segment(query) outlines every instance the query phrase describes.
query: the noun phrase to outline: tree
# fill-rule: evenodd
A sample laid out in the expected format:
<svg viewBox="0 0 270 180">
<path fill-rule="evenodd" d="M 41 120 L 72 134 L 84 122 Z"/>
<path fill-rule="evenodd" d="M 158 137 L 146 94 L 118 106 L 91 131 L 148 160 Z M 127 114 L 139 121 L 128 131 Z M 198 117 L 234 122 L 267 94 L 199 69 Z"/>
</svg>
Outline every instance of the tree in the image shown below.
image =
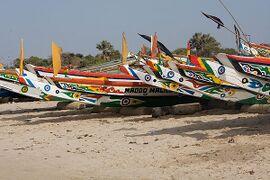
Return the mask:
<svg viewBox="0 0 270 180">
<path fill-rule="evenodd" d="M 120 58 L 120 53 L 119 51 L 114 49 L 113 45 L 109 42 L 105 40 L 102 41 L 96 45 L 96 47 L 100 52 L 101 50 L 101 54 L 98 54 L 97 57 L 107 61 L 112 59 L 116 59 Z"/>
<path fill-rule="evenodd" d="M 80 63 L 79 68 L 81 68 L 85 67 L 90 66 L 96 63 L 96 61 L 95 57 L 94 57 L 90 54 L 86 56 L 81 59 Z"/>
<path fill-rule="evenodd" d="M 76 54 L 68 52 L 65 52 L 61 54 L 62 65 L 65 66 L 69 65 L 78 66 L 80 65 L 80 62 L 82 58 L 80 58 L 84 56 L 80 54 Z"/>
<path fill-rule="evenodd" d="M 229 54 L 236 55 L 239 53 L 233 48 L 224 48 L 220 49 L 219 53 L 224 53 Z"/>
<path fill-rule="evenodd" d="M 186 55 L 187 53 L 187 48 L 180 48 L 176 49 L 172 52 L 173 54 L 182 55 Z"/>
<path fill-rule="evenodd" d="M 220 50 L 220 43 L 216 41 L 216 39 L 209 34 L 195 33 L 191 39 L 190 41 L 191 45 L 191 49 L 195 49 L 196 55 L 199 56 L 203 56 L 208 57 L 212 56 L 212 55 Z"/>
<path fill-rule="evenodd" d="M 32 57 L 27 58 L 24 60 L 24 64 L 31 64 L 37 66 L 42 66 L 46 67 L 50 65 L 51 63 L 50 59 L 44 59 L 34 56 L 30 56 Z M 18 59 L 17 57 L 14 61 L 14 67 L 19 67 L 20 61 L 19 57 Z"/>
</svg>

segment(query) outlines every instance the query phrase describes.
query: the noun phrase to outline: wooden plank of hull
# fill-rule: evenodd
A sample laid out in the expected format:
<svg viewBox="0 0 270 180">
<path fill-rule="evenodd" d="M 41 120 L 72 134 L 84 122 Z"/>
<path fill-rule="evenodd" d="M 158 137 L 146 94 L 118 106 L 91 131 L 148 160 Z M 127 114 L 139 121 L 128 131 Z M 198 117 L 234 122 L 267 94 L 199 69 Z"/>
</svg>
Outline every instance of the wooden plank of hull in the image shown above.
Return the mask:
<svg viewBox="0 0 270 180">
<path fill-rule="evenodd" d="M 167 90 L 161 88 L 150 86 L 115 86 L 97 85 L 79 84 L 75 83 L 57 82 L 57 85 L 63 89 L 76 91 L 85 93 L 96 94 L 108 95 L 127 96 L 132 96 L 136 97 L 141 96 L 145 97 L 148 96 L 176 96 L 177 94 Z"/>
<path fill-rule="evenodd" d="M 270 58 L 264 57 L 250 57 L 242 56 L 232 55 L 226 54 L 226 55 L 230 60 L 240 62 L 246 62 L 253 63 L 257 64 L 270 65 Z"/>
<path fill-rule="evenodd" d="M 4 79 L 9 81 L 18 82 L 18 76 L 16 72 L 16 71 L 5 70 L 1 70 L 0 73 L 0 79 Z"/>
<path fill-rule="evenodd" d="M 94 95 L 89 97 L 97 98 L 98 99 L 97 104 L 102 106 L 111 107 L 139 107 L 143 106 L 148 107 L 156 107 L 173 105 L 186 102 L 191 102 L 191 99 L 186 98 L 178 96 L 158 97 L 135 97 L 127 96 L 123 97 L 115 96 L 100 96 Z"/>
<path fill-rule="evenodd" d="M 205 82 L 207 83 L 221 85 L 231 87 L 237 87 L 237 86 L 227 82 L 223 81 L 212 74 L 204 72 L 188 70 L 183 70 L 183 71 L 185 75 L 186 76 L 193 79 L 201 82 Z"/>
<path fill-rule="evenodd" d="M 236 86 L 228 82 L 222 80 L 218 78 L 212 74 L 208 72 L 204 68 L 196 66 L 188 65 L 183 65 L 176 62 L 177 67 L 178 67 L 183 70 L 186 76 L 191 78 L 194 79 L 198 80 L 202 82 L 205 82 L 215 84 L 228 86 L 232 87 L 236 87 Z"/>
<path fill-rule="evenodd" d="M 120 86 L 139 86 L 146 87 L 149 86 L 142 82 L 130 82 L 118 80 L 116 81 L 112 81 L 108 80 L 91 78 L 92 79 L 84 78 L 61 78 L 54 77 L 50 78 L 54 81 L 59 82 L 64 82 L 73 83 L 84 84 L 99 85 L 103 85 Z"/>
</svg>

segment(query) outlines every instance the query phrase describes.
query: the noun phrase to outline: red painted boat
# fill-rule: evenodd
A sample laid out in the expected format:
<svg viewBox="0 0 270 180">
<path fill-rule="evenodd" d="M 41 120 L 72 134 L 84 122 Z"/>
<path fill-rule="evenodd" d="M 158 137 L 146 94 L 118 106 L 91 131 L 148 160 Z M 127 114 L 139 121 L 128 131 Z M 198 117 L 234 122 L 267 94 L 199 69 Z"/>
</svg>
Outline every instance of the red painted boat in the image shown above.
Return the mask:
<svg viewBox="0 0 270 180">
<path fill-rule="evenodd" d="M 132 80 L 136 79 L 135 77 L 125 74 L 115 74 L 105 73 L 89 72 L 85 72 L 77 70 L 74 70 L 64 69 L 63 68 L 59 71 L 58 76 L 63 77 L 80 78 L 87 78 L 91 77 L 94 78 L 99 77 L 103 77 L 113 79 L 123 79 Z M 33 68 L 38 75 L 43 76 L 53 77 L 53 68 L 35 67 L 33 67 Z"/>
</svg>

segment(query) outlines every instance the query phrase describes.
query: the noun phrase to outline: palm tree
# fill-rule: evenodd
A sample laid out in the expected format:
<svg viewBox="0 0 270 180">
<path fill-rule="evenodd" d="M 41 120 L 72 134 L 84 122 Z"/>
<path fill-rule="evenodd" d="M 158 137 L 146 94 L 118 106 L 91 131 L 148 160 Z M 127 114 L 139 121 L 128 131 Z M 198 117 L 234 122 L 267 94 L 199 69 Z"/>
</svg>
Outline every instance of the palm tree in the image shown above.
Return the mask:
<svg viewBox="0 0 270 180">
<path fill-rule="evenodd" d="M 218 51 L 220 48 L 220 43 L 216 41 L 216 39 L 209 34 L 195 33 L 191 39 L 190 41 L 191 47 L 191 49 L 195 49 L 197 57 L 198 56 L 209 56 L 213 55 L 213 53 Z"/>
<path fill-rule="evenodd" d="M 108 60 L 113 56 L 115 51 L 113 45 L 109 42 L 105 40 L 101 41 L 98 45 L 97 43 L 96 47 L 100 52 L 101 50 L 101 58 L 105 60 Z"/>
</svg>

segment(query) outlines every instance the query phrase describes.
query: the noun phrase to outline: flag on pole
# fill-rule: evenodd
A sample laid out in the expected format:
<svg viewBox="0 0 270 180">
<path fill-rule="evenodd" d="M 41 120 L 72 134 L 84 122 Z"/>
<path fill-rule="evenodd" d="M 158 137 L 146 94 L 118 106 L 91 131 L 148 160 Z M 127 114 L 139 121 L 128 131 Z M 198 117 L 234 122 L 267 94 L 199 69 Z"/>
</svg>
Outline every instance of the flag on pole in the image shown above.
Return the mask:
<svg viewBox="0 0 270 180">
<path fill-rule="evenodd" d="M 220 29 L 220 27 L 224 27 L 224 24 L 221 20 L 221 19 L 215 16 L 207 14 L 203 12 L 201 12 L 204 16 L 210 19 L 216 23 L 218 24 L 217 28 Z"/>
<path fill-rule="evenodd" d="M 174 59 L 174 57 L 172 53 L 170 51 L 164 44 L 159 41 L 157 41 L 158 45 L 158 46 L 165 54 L 169 56 L 173 59 Z M 138 35 L 150 42 L 151 42 L 151 37 L 146 35 L 140 34 L 138 32 Z"/>
<path fill-rule="evenodd" d="M 141 48 L 140 55 L 142 57 L 146 55 L 146 48 L 144 44 Z"/>
<path fill-rule="evenodd" d="M 157 37 L 156 33 L 155 33 L 152 39 L 151 46 L 151 58 L 154 59 L 156 58 L 157 52 L 156 53 L 157 49 Z"/>
<path fill-rule="evenodd" d="M 19 76 L 23 76 L 23 72 L 24 60 L 24 52 L 23 43 L 23 39 L 21 39 L 20 46 L 20 72 Z"/>
<path fill-rule="evenodd" d="M 53 66 L 54 76 L 57 76 L 58 73 L 61 68 L 61 57 L 62 49 L 54 42 L 52 42 L 52 58 Z"/>
<path fill-rule="evenodd" d="M 237 27 L 234 25 L 235 34 L 236 38 L 236 45 L 239 52 L 240 50 L 240 43 L 241 45 L 240 33 Z"/>
<path fill-rule="evenodd" d="M 128 46 L 127 42 L 124 31 L 122 34 L 122 64 L 126 64 L 127 63 L 128 51 Z"/>
<path fill-rule="evenodd" d="M 190 40 L 189 40 L 187 44 L 187 56 L 189 57 L 191 53 Z"/>
</svg>

